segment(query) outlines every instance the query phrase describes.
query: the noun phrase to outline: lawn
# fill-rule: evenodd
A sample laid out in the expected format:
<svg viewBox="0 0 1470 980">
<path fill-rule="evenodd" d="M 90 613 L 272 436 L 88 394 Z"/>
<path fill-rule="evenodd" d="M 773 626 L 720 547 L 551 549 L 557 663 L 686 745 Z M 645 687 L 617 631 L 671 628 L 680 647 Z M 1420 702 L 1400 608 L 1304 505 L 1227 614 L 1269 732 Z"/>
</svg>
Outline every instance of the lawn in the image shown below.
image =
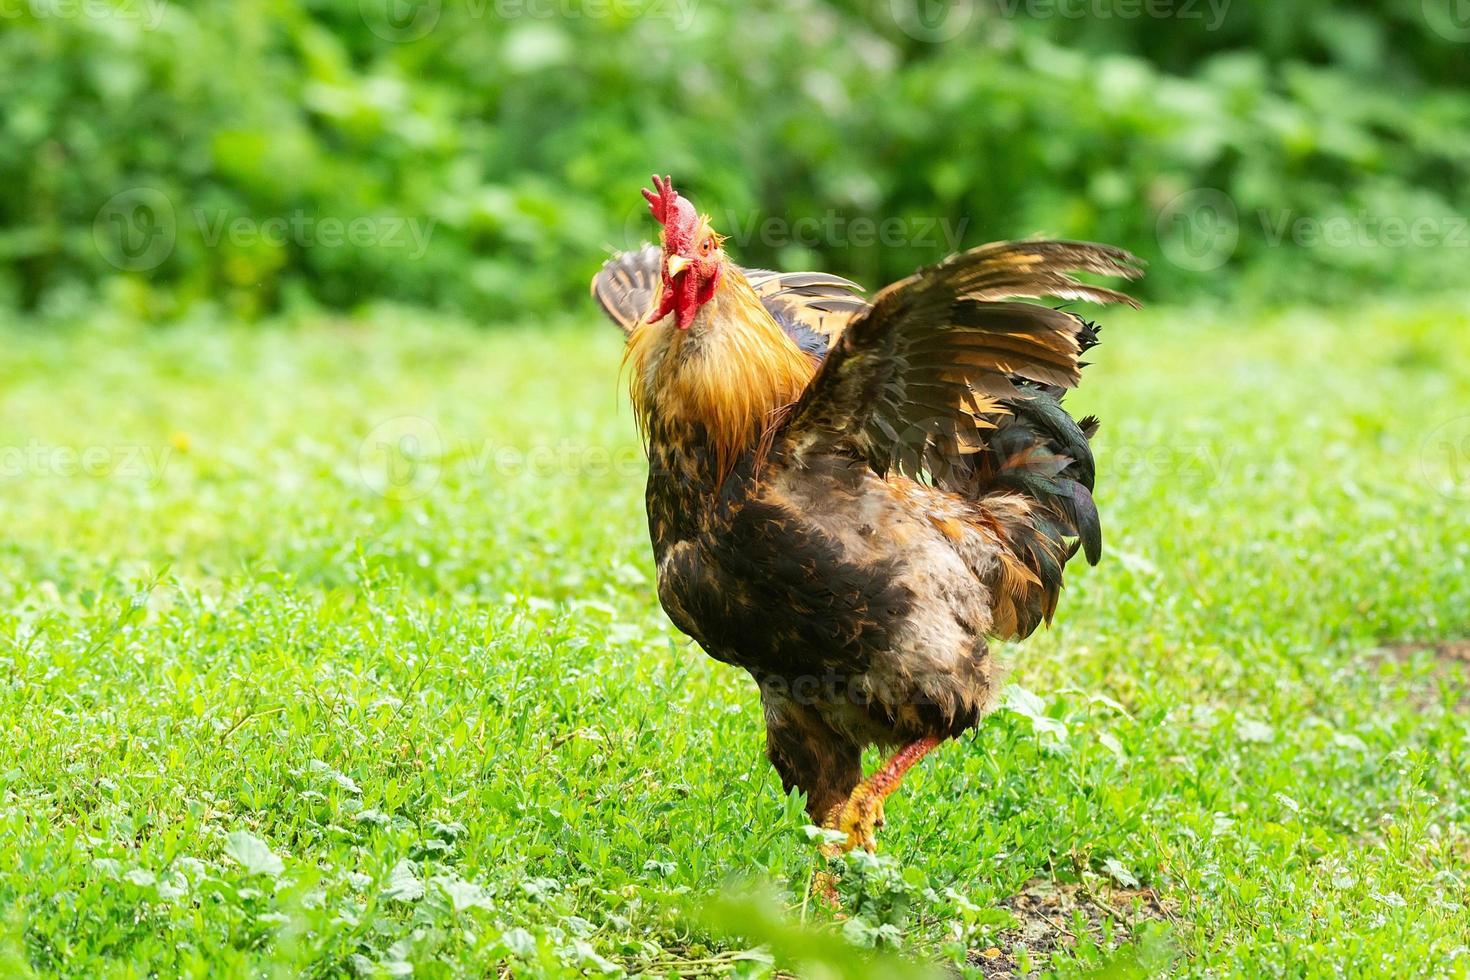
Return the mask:
<svg viewBox="0 0 1470 980">
<path fill-rule="evenodd" d="M 1334 313 L 1239 315 L 1162 310 L 1111 316 L 1074 407 L 1103 416 L 1098 446 L 1105 555 L 1097 569 L 1074 566 L 1055 627 L 1003 651 L 1013 666 L 1005 708 L 924 762 L 889 805 L 879 858 L 844 868 L 842 913 L 803 900 L 817 859 L 802 810 L 765 763 L 758 697 L 746 675 L 708 660 L 665 621 L 656 602 L 641 500 L 642 462 L 618 375 L 619 337 L 592 319 L 484 331 L 405 314 L 250 328 L 204 323 L 147 331 L 107 322 L 69 332 L 19 324 L 0 330 L 0 591 L 0 976 L 530 976 L 625 970 L 662 975 L 855 972 L 847 942 L 983 973 L 1094 969 L 1283 975 L 1470 974 L 1470 695 L 1470 316 L 1456 304 L 1379 304 Z"/>
</svg>

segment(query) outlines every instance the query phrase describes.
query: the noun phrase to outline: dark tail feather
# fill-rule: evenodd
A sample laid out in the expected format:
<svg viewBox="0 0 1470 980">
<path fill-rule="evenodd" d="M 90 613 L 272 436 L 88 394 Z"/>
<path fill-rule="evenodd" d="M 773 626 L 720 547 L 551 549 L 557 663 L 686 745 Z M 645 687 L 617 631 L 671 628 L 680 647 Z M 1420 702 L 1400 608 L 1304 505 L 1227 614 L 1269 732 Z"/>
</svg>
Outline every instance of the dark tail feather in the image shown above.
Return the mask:
<svg viewBox="0 0 1470 980">
<path fill-rule="evenodd" d="M 1069 559 L 1080 547 L 1090 565 L 1098 563 L 1101 553 L 1101 524 L 1091 491 L 1096 470 L 1086 434 L 1047 393 L 1027 392 L 1027 398 L 1006 403 L 1015 415 L 993 433 L 986 454 L 992 454 L 990 477 L 979 482 L 979 497 L 1000 492 L 1020 495 L 1034 501 L 1037 510 L 1035 530 L 1049 537 L 1075 539 L 1075 543 L 1062 553 Z M 1032 568 L 1040 573 L 1051 568 Z"/>
<path fill-rule="evenodd" d="M 1100 559 L 1102 542 L 1099 516 L 1090 489 L 1079 482 L 1070 481 L 1070 488 L 1072 495 L 1068 512 L 1089 565 L 1096 565 Z"/>
<path fill-rule="evenodd" d="M 1039 581 L 1037 594 L 1017 598 L 1016 633 L 1025 637 L 1042 621 L 1049 622 L 1061 589 L 1063 566 L 1080 549 L 1090 565 L 1100 561 L 1102 542 L 1099 516 L 1091 491 L 1094 484 L 1095 465 L 1089 442 L 1099 425 L 1095 416 L 1074 420 L 1061 405 L 1062 387 L 1015 380 L 1021 396 L 1002 402 L 1010 414 L 997 419 L 997 428 L 989 434 L 986 448 L 975 461 L 975 492 L 979 500 L 996 493 L 1022 497 L 1030 503 L 1023 518 L 1004 507 L 1007 517 L 1001 530 L 1011 551 Z M 1085 350 L 1097 344 L 1096 325 L 1078 318 L 1078 346 Z M 991 510 L 999 517 L 999 505 Z"/>
</svg>

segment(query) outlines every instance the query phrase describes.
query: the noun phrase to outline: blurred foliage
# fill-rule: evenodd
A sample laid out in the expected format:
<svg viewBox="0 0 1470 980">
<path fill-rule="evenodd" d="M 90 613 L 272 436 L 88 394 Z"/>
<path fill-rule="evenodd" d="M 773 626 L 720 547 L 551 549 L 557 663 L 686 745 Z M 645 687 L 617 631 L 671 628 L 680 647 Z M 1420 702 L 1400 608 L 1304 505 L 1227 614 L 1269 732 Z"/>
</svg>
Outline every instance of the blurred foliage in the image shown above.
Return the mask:
<svg viewBox="0 0 1470 980">
<path fill-rule="evenodd" d="M 205 302 L 244 318 L 305 305 L 345 309 L 376 300 L 430 305 L 487 320 L 535 316 L 580 300 L 587 278 L 610 248 L 632 246 L 653 233 L 636 190 L 653 170 L 667 173 L 734 238 L 732 249 L 745 264 L 820 265 L 874 283 L 900 276 L 958 246 L 1035 232 L 1119 242 L 1153 261 L 1144 294 L 1169 299 L 1234 292 L 1270 299 L 1322 298 L 1388 287 L 1418 291 L 1456 280 L 1470 248 L 1463 217 L 1470 194 L 1470 97 L 1462 82 L 1470 31 L 1431 1 L 1245 3 L 1229 0 L 793 0 L 724 5 L 698 0 L 286 0 L 16 0 L 0 14 L 0 304 L 65 316 L 99 300 L 159 318 Z"/>
</svg>

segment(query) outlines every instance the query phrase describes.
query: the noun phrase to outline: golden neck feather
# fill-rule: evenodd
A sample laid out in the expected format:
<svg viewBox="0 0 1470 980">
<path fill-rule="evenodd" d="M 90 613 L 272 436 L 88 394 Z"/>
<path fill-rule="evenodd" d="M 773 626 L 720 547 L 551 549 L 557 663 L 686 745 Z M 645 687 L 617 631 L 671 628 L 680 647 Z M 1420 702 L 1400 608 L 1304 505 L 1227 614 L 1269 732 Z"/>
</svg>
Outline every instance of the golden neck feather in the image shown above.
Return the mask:
<svg viewBox="0 0 1470 980">
<path fill-rule="evenodd" d="M 693 451 L 706 450 L 713 455 L 715 482 L 721 481 L 745 452 L 755 447 L 778 411 L 796 400 L 816 370 L 812 359 L 798 348 L 766 310 L 738 268 L 727 262 L 713 297 L 700 312 L 690 330 L 678 331 L 670 317 L 636 326 L 629 339 L 624 361 L 631 368 L 630 391 L 637 420 L 646 440 L 678 439 L 679 433 L 702 430 L 708 445 L 687 447 Z"/>
</svg>

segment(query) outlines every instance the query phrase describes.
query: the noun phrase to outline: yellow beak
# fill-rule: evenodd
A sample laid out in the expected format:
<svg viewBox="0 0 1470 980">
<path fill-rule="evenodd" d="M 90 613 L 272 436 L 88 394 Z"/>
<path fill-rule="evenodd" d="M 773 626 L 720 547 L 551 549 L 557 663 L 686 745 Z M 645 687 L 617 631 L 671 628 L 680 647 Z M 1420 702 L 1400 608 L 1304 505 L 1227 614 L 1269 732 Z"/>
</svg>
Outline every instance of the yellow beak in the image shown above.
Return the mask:
<svg viewBox="0 0 1470 980">
<path fill-rule="evenodd" d="M 690 264 L 689 260 L 679 255 L 675 254 L 668 257 L 666 264 L 667 273 L 671 278 L 676 276 L 687 268 Z"/>
</svg>

